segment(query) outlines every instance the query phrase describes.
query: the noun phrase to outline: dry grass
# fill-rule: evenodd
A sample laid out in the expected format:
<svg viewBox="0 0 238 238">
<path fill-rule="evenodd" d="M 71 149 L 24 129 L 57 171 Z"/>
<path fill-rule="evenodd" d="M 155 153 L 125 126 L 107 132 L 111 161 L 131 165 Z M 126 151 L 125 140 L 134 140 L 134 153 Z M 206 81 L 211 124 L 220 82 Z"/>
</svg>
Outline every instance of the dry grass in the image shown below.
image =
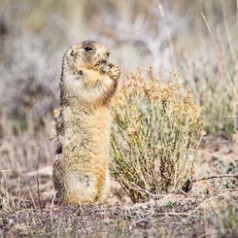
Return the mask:
<svg viewBox="0 0 238 238">
<path fill-rule="evenodd" d="M 238 207 L 230 205 L 224 210 L 218 214 L 218 222 L 215 226 L 219 232 L 218 231 L 218 236 L 221 237 L 229 237 L 227 238 L 237 237 L 238 235 Z"/>
<path fill-rule="evenodd" d="M 221 27 L 216 34 L 219 51 L 211 44 L 208 43 L 208 46 L 204 47 L 203 51 L 199 53 L 196 57 L 192 59 L 189 57 L 182 63 L 182 67 L 181 75 L 183 75 L 183 82 L 186 87 L 192 90 L 195 97 L 204 108 L 205 109 L 204 116 L 204 124 L 206 132 L 215 136 L 222 136 L 231 139 L 235 129 L 237 128 L 238 98 L 238 91 L 237 90 L 238 80 L 237 61 L 232 59 L 231 54 L 228 50 L 228 43 L 226 38 L 221 40 L 222 36 L 221 36 L 223 28 Z M 206 54 L 208 48 L 212 48 L 211 54 Z"/>
<path fill-rule="evenodd" d="M 113 121 L 112 148 L 113 161 L 112 166 L 112 173 L 115 179 L 118 180 L 134 202 L 143 201 L 149 198 L 149 194 L 157 194 L 174 191 L 179 188 L 184 181 L 192 174 L 193 168 L 194 151 L 197 149 L 203 133 L 202 129 L 203 127 L 201 117 L 202 108 L 195 104 L 192 95 L 183 93 L 178 81 L 177 75 L 175 71 L 171 71 L 168 79 L 161 78 L 157 78 L 151 68 L 147 73 L 139 72 L 128 74 L 122 81 L 122 85 L 113 106 Z"/>
<path fill-rule="evenodd" d="M 201 196 L 191 195 L 187 197 L 184 195 L 167 195 L 161 200 L 122 206 L 121 205 L 107 206 L 86 206 L 61 208 L 57 207 L 46 207 L 42 210 L 30 206 L 18 208 L 16 211 L 0 211 L 0 237 L 106 237 L 156 237 L 159 235 L 161 237 L 193 237 L 214 235 L 214 237 L 235 237 L 237 229 L 237 208 L 235 205 L 227 209 L 226 204 L 223 208 L 219 207 L 213 207 L 210 196 Z M 224 198 L 213 196 L 213 199 L 222 202 Z M 237 195 L 229 198 L 231 202 L 236 202 Z M 168 232 L 165 227 L 170 227 Z M 173 203 L 173 206 L 169 206 L 169 204 Z"/>
</svg>

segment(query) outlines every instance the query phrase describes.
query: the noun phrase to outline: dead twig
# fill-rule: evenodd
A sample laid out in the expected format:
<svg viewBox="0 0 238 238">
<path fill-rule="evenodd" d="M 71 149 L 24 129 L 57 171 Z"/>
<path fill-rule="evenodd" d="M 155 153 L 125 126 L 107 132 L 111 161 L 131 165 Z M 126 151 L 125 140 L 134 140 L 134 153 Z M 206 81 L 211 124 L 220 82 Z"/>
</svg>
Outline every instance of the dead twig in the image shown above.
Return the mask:
<svg viewBox="0 0 238 238">
<path fill-rule="evenodd" d="M 233 177 L 237 179 L 238 179 L 238 173 L 233 173 L 235 174 L 226 174 L 214 175 L 206 176 L 201 178 L 195 179 L 191 178 L 187 179 L 185 183 L 184 184 L 181 189 L 183 193 L 184 192 L 186 193 L 188 192 L 192 189 L 193 185 L 193 183 L 194 183 L 206 180 L 214 179 L 218 178 Z"/>
<path fill-rule="evenodd" d="M 206 180 L 214 179 L 219 178 L 230 177 L 234 177 L 238 179 L 238 173 L 233 173 L 235 174 L 227 174 L 213 175 L 207 176 L 197 179 L 191 179 L 189 180 L 193 183 Z"/>
<path fill-rule="evenodd" d="M 165 195 L 161 194 L 163 195 L 154 194 L 145 189 L 142 188 L 137 185 L 138 184 L 133 183 L 134 186 L 139 190 L 145 193 L 150 197 L 148 198 L 155 199 L 159 199 L 163 197 L 165 197 Z"/>
</svg>

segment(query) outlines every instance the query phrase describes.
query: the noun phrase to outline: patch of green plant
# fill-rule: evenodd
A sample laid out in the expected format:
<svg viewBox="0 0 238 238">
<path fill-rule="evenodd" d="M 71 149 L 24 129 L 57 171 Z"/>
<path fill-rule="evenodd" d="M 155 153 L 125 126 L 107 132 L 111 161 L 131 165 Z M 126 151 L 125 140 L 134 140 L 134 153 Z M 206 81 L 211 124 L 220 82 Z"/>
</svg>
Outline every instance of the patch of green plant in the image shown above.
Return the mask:
<svg viewBox="0 0 238 238">
<path fill-rule="evenodd" d="M 164 205 L 168 208 L 174 208 L 177 204 L 178 203 L 174 202 L 169 201 Z"/>
</svg>

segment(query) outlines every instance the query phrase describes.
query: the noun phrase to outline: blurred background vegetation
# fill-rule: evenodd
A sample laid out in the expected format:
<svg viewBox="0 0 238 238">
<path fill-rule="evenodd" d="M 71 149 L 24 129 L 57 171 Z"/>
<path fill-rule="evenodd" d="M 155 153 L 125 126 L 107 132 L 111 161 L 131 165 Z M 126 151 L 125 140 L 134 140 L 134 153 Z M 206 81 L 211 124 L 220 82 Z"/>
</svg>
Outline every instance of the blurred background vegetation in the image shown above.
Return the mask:
<svg viewBox="0 0 238 238">
<path fill-rule="evenodd" d="M 112 51 L 111 60 L 122 68 L 123 73 L 134 71 L 139 66 L 143 68 L 151 66 L 158 75 L 168 71 L 172 67 L 177 69 L 180 75 L 179 80 L 184 89 L 193 93 L 196 101 L 204 107 L 204 119 L 205 129 L 208 135 L 222 136 L 230 139 L 237 124 L 238 67 L 237 58 L 238 27 L 237 0 L 212 0 L 208 1 L 202 0 L 146 0 L 102 0 L 98 1 L 88 0 L 75 1 L 71 0 L 43 0 L 39 1 L 25 0 L 0 0 L 0 120 L 1 156 L 20 168 L 29 156 L 29 161 L 37 161 L 31 158 L 36 158 L 43 163 L 51 163 L 54 150 L 54 146 L 45 139 L 54 128 L 52 121 L 52 110 L 58 106 L 58 86 L 61 70 L 61 62 L 63 54 L 71 44 L 88 39 L 98 40 L 105 45 Z M 7 167 L 5 162 L 2 167 Z M 127 78 L 122 77 L 122 81 Z"/>
</svg>

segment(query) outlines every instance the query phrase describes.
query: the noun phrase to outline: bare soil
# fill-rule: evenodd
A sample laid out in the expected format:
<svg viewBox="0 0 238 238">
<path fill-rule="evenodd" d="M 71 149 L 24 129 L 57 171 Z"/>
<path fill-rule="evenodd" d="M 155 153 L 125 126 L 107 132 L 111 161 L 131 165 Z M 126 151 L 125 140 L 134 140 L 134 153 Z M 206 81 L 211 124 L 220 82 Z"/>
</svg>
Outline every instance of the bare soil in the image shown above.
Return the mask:
<svg viewBox="0 0 238 238">
<path fill-rule="evenodd" d="M 5 175 L 5 185 L 1 183 L 0 200 L 1 204 L 0 213 L 0 237 L 236 237 L 234 231 L 224 231 L 223 223 L 223 218 L 228 208 L 233 206 L 237 207 L 238 195 L 237 182 L 237 178 L 223 178 L 201 181 L 193 184 L 192 190 L 187 193 L 181 191 L 171 194 L 159 194 L 149 201 L 142 203 L 133 204 L 127 196 L 123 192 L 118 184 L 114 181 L 112 190 L 114 191 L 107 204 L 94 206 L 88 205 L 73 207 L 58 207 L 54 205 L 54 191 L 51 176 L 51 165 L 44 165 L 37 171 L 30 171 L 19 174 L 6 171 L 1 173 L 2 179 Z M 196 172 L 194 176 L 197 178 L 211 174 L 221 174 L 222 172 L 219 165 L 222 164 L 223 173 L 228 173 L 237 160 L 236 148 L 232 144 L 225 140 L 212 142 L 208 140 L 199 151 L 198 159 L 196 165 Z M 226 164 L 228 164 L 227 171 L 225 171 Z M 115 194 L 120 194 L 120 198 Z M 231 219 L 226 217 L 224 219 Z"/>
</svg>

